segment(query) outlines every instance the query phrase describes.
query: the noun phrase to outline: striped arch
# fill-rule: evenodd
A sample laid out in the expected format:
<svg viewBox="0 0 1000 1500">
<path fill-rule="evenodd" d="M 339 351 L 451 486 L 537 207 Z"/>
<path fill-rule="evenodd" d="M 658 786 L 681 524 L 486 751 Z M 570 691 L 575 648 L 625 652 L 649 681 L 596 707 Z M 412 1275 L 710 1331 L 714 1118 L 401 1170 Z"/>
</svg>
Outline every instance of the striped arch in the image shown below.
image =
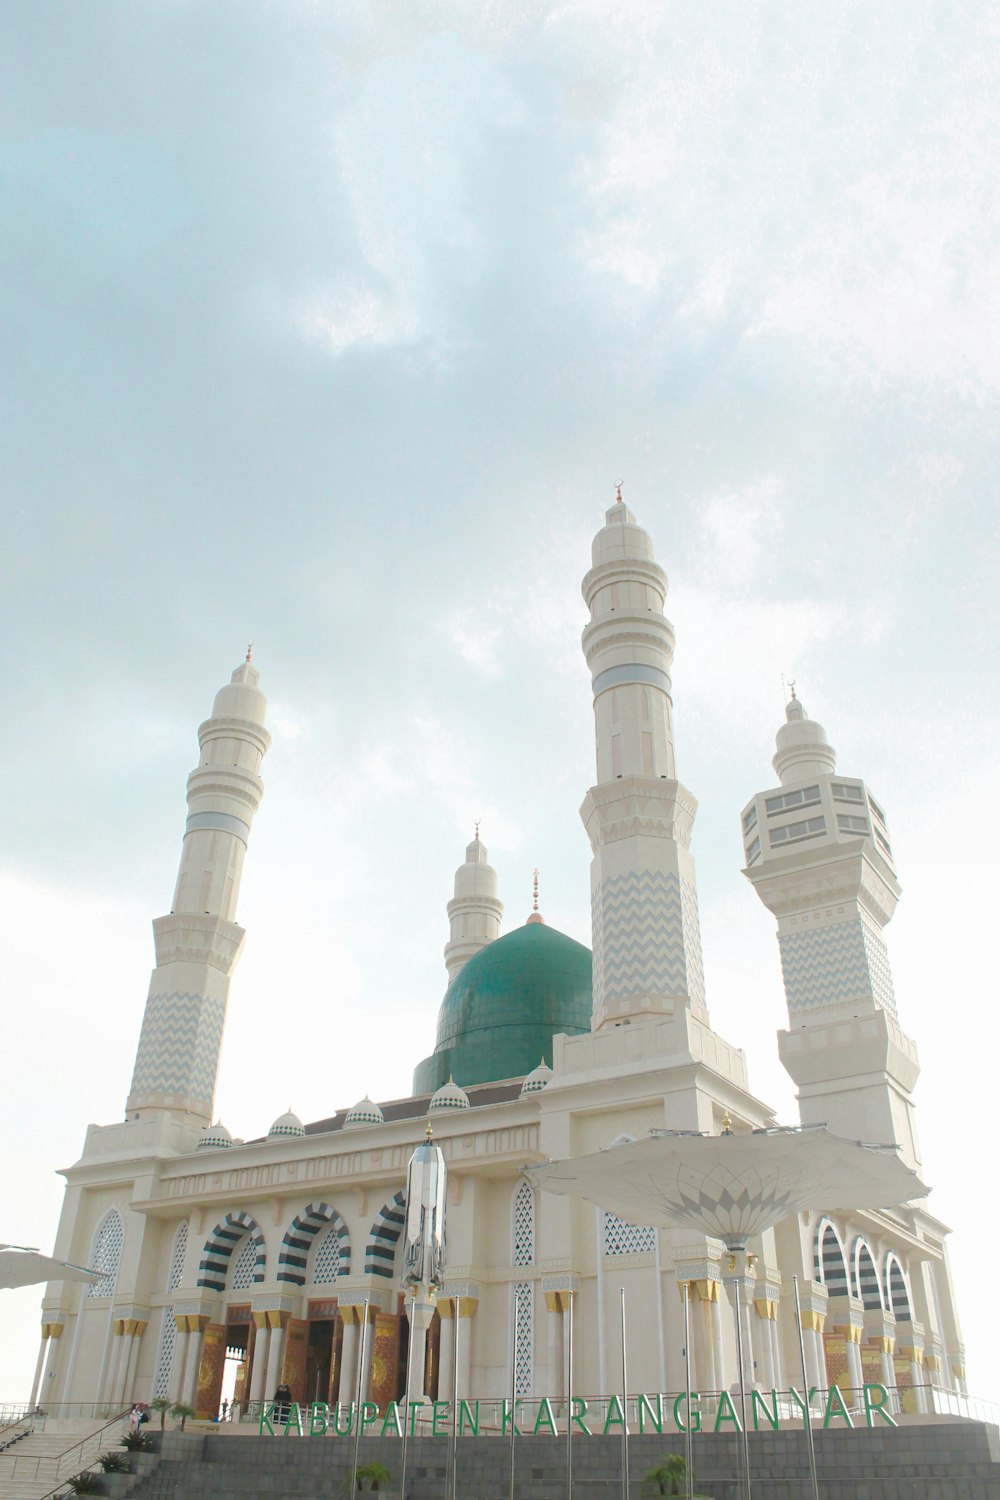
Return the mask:
<svg viewBox="0 0 1000 1500">
<path fill-rule="evenodd" d="M 845 1254 L 839 1234 L 829 1218 L 822 1218 L 818 1226 L 814 1246 L 814 1279 L 825 1285 L 830 1297 L 847 1296 L 851 1290 Z"/>
<path fill-rule="evenodd" d="M 886 1259 L 885 1268 L 885 1303 L 898 1320 L 912 1320 L 912 1312 L 908 1284 L 901 1264 L 895 1252 L 890 1251 Z"/>
<path fill-rule="evenodd" d="M 405 1224 L 405 1193 L 400 1189 L 391 1200 L 385 1204 L 372 1224 L 370 1236 L 366 1251 L 365 1274 L 392 1278 L 397 1245 Z"/>
<path fill-rule="evenodd" d="M 871 1250 L 866 1240 L 860 1236 L 854 1242 L 851 1259 L 852 1263 L 854 1292 L 863 1302 L 865 1310 L 882 1311 L 883 1304 L 879 1278 Z"/>
<path fill-rule="evenodd" d="M 249 1234 L 256 1248 L 256 1260 L 252 1278 L 253 1284 L 263 1282 L 265 1278 L 266 1253 L 263 1233 L 253 1218 L 243 1210 L 228 1215 L 215 1228 L 206 1243 L 199 1267 L 198 1287 L 220 1292 L 224 1290 L 233 1249 L 244 1236 Z"/>
<path fill-rule="evenodd" d="M 279 1256 L 277 1280 L 299 1286 L 305 1285 L 308 1256 L 320 1229 L 328 1225 L 335 1225 L 340 1248 L 339 1276 L 348 1275 L 350 1271 L 350 1239 L 348 1227 L 338 1211 L 323 1201 L 310 1204 L 295 1216 L 285 1233 Z"/>
</svg>

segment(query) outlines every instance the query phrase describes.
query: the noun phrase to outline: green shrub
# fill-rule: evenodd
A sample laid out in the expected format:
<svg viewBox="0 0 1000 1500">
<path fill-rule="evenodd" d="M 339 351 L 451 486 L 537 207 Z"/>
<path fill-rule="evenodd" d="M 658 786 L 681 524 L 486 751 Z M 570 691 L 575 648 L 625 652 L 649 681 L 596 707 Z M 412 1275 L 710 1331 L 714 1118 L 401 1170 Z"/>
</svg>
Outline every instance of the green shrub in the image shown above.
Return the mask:
<svg viewBox="0 0 1000 1500">
<path fill-rule="evenodd" d="M 391 1485 L 392 1477 L 390 1471 L 381 1463 L 374 1461 L 358 1468 L 357 1473 L 357 1486 L 358 1490 L 378 1491 L 388 1489 Z"/>
<path fill-rule="evenodd" d="M 66 1480 L 67 1492 L 74 1495 L 94 1495 L 103 1493 L 100 1477 L 96 1474 L 88 1470 L 79 1473 Z"/>
<path fill-rule="evenodd" d="M 663 1496 L 675 1496 L 687 1494 L 686 1477 L 687 1468 L 685 1458 L 679 1454 L 671 1454 L 644 1475 L 640 1485 L 642 1495 Z"/>
<path fill-rule="evenodd" d="M 125 1454 L 109 1451 L 99 1456 L 98 1461 L 104 1473 L 131 1473 L 131 1465 Z"/>
<path fill-rule="evenodd" d="M 130 1452 L 147 1452 L 152 1451 L 152 1442 L 148 1434 L 140 1431 L 126 1431 L 121 1440 L 121 1446 Z"/>
</svg>

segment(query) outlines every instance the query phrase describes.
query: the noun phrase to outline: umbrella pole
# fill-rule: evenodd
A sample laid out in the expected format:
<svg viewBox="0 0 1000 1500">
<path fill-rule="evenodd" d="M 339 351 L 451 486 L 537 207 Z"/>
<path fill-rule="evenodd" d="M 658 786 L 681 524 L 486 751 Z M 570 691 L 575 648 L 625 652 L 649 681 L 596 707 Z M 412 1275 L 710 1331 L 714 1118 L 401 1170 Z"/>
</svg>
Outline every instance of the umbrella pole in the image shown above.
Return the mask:
<svg viewBox="0 0 1000 1500">
<path fill-rule="evenodd" d="M 457 1500 L 457 1467 L 459 1396 L 458 1387 L 460 1320 L 460 1295 L 454 1298 L 453 1318 L 454 1326 L 453 1334 L 452 1433 L 450 1488 L 451 1500 Z"/>
<path fill-rule="evenodd" d="M 812 1429 L 809 1390 L 809 1380 L 807 1372 L 798 1277 L 794 1274 L 792 1278 L 793 1286 L 797 1329 L 803 1384 L 803 1391 L 805 1406 L 805 1424 L 807 1439 L 807 1444 L 813 1500 L 820 1500 L 813 1433 Z"/>
<path fill-rule="evenodd" d="M 751 1486 L 746 1406 L 746 1396 L 741 1298 L 742 1278 L 738 1273 L 734 1281 L 738 1369 L 740 1390 L 741 1425 L 742 1431 L 741 1436 L 745 1482 L 745 1492 L 746 1500 L 751 1500 Z M 735 1252 L 745 1257 L 745 1249 Z"/>
<path fill-rule="evenodd" d="M 627 1354 L 625 1308 L 625 1290 L 623 1286 L 620 1291 L 620 1309 L 622 1360 L 622 1405 L 623 1423 L 622 1494 L 623 1500 L 628 1500 L 629 1484 L 628 1416 L 627 1405 L 628 1400 L 627 1385 Z"/>
<path fill-rule="evenodd" d="M 364 1366 L 370 1301 L 366 1298 L 363 1308 L 363 1319 L 358 1354 L 357 1397 L 355 1416 L 355 1425 L 351 1490 L 352 1500 L 357 1490 L 357 1476 L 360 1438 L 363 1412 L 362 1396 L 363 1392 Z"/>
<path fill-rule="evenodd" d="M 567 1361 L 567 1451 L 566 1455 L 567 1475 L 567 1500 L 572 1500 L 573 1470 L 572 1429 L 573 1381 L 573 1344 L 575 1291 L 570 1290 L 568 1294 Z"/>
<path fill-rule="evenodd" d="M 405 1500 L 405 1495 L 408 1435 L 410 1415 L 410 1396 L 412 1363 L 414 1342 L 414 1317 L 416 1301 L 416 1287 L 412 1287 L 411 1297 L 404 1397 L 404 1419 L 401 1443 L 400 1466 L 400 1500 Z"/>
<path fill-rule="evenodd" d="M 517 1284 L 513 1286 L 511 1340 L 510 1418 L 511 1422 L 509 1460 L 509 1500 L 515 1500 L 515 1481 L 516 1387 L 517 1323 L 520 1302 Z"/>
<path fill-rule="evenodd" d="M 686 1400 L 685 1435 L 685 1452 L 688 1490 L 692 1495 L 694 1491 L 693 1468 L 693 1442 L 691 1428 L 691 1388 L 690 1365 L 690 1281 L 685 1281 L 684 1286 L 685 1394 Z"/>
</svg>

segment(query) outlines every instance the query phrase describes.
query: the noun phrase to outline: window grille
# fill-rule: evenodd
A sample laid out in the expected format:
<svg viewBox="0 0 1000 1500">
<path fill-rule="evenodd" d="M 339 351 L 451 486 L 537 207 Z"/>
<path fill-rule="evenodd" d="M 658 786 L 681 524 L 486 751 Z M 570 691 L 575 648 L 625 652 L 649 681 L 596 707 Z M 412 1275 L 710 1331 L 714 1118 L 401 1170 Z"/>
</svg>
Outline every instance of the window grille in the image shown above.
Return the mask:
<svg viewBox="0 0 1000 1500">
<path fill-rule="evenodd" d="M 514 1309 L 514 1383 L 516 1395 L 527 1396 L 531 1394 L 533 1382 L 533 1320 L 532 1287 L 530 1283 L 522 1282 L 513 1285 Z"/>
<path fill-rule="evenodd" d="M 164 1310 L 154 1377 L 153 1399 L 165 1398 L 168 1394 L 176 1336 L 176 1326 L 173 1305 L 167 1305 Z M 188 1235 L 188 1221 L 183 1221 L 176 1232 L 167 1279 L 166 1289 L 168 1293 L 177 1289 L 182 1282 Z"/>
<path fill-rule="evenodd" d="M 169 1292 L 179 1288 L 182 1279 L 187 1246 L 188 1232 L 188 1222 L 184 1221 L 178 1228 L 175 1238 L 170 1268 L 166 1290 Z"/>
<path fill-rule="evenodd" d="M 533 1191 L 527 1182 L 522 1182 L 514 1195 L 513 1207 L 512 1263 L 516 1266 L 527 1266 L 534 1263 L 535 1253 L 535 1204 Z"/>
<path fill-rule="evenodd" d="M 656 1229 L 651 1226 L 637 1226 L 626 1223 L 616 1215 L 605 1211 L 603 1222 L 604 1256 L 614 1256 L 645 1252 L 656 1252 Z"/>
<path fill-rule="evenodd" d="M 326 1284 L 335 1281 L 340 1274 L 341 1258 L 340 1226 L 334 1223 L 319 1237 L 314 1255 L 312 1279 L 315 1284 Z"/>
<path fill-rule="evenodd" d="M 124 1238 L 124 1225 L 118 1210 L 112 1210 L 104 1219 L 94 1239 L 89 1267 L 103 1273 L 100 1280 L 90 1285 L 86 1294 L 88 1298 L 112 1296 L 115 1288 L 118 1266 Z"/>
<path fill-rule="evenodd" d="M 234 1291 L 248 1289 L 254 1282 L 254 1274 L 257 1258 L 257 1247 L 252 1237 L 247 1235 L 242 1240 L 233 1254 L 230 1290 Z"/>
</svg>

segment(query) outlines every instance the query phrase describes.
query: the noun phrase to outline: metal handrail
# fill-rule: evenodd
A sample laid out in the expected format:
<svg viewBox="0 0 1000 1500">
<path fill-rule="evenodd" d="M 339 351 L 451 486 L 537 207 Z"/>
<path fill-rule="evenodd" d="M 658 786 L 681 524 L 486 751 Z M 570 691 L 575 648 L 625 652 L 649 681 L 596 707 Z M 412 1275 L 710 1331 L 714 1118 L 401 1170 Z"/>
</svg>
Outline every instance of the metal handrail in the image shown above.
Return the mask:
<svg viewBox="0 0 1000 1500">
<path fill-rule="evenodd" d="M 78 1471 L 76 1465 L 84 1466 L 84 1450 L 89 1443 L 95 1445 L 95 1451 L 100 1449 L 109 1429 L 120 1426 L 132 1408 L 128 1407 L 121 1410 L 94 1432 L 88 1434 L 58 1455 L 36 1455 L 33 1459 L 29 1454 L 13 1458 L 13 1471 L 10 1477 L 17 1478 L 17 1465 L 33 1461 L 35 1466 L 33 1478 L 45 1473 L 43 1465 L 54 1465 L 56 1484 L 39 1500 L 48 1500 L 57 1493 L 67 1477 Z M 67 1459 L 78 1453 L 79 1457 L 67 1464 Z"/>
</svg>

